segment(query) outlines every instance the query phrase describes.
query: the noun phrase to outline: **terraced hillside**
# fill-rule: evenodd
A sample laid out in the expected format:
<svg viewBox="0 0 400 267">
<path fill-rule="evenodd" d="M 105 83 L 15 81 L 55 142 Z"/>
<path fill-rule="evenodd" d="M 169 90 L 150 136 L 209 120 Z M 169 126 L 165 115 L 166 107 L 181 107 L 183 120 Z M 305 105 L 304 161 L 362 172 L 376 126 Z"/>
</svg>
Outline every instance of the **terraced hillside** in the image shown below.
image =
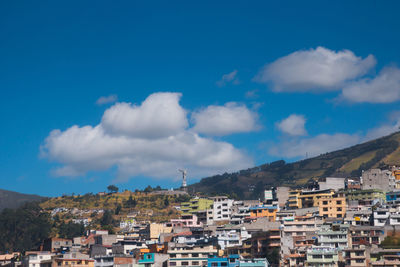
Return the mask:
<svg viewBox="0 0 400 267">
<path fill-rule="evenodd" d="M 233 173 L 227 173 L 206 178 L 203 178 L 200 182 L 190 185 L 191 191 L 201 192 L 209 194 L 227 194 L 244 199 L 259 198 L 265 187 L 276 186 L 287 186 L 296 187 L 304 185 L 313 180 L 331 175 L 338 172 L 350 174 L 352 176 L 360 176 L 361 171 L 375 167 L 384 167 L 392 165 L 400 165 L 400 132 L 398 132 L 381 138 L 340 150 L 328 153 L 312 158 L 291 163 L 287 163 L 282 160 Z"/>
</svg>

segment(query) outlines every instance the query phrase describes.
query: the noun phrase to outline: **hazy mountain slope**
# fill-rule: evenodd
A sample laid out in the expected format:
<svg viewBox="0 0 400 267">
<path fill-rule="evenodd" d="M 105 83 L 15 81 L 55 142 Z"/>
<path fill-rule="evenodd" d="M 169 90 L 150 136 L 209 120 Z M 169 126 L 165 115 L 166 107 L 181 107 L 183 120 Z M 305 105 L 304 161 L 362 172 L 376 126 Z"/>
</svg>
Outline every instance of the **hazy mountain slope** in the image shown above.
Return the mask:
<svg viewBox="0 0 400 267">
<path fill-rule="evenodd" d="M 24 194 L 16 192 L 0 189 L 0 210 L 2 210 L 5 208 L 16 208 L 23 204 L 24 203 L 32 201 L 39 201 L 45 198 L 37 195 Z"/>
<path fill-rule="evenodd" d="M 278 161 L 230 174 L 226 173 L 222 175 L 218 175 L 202 179 L 200 182 L 190 185 L 190 191 L 202 192 L 209 194 L 234 194 L 241 198 L 258 198 L 265 187 L 285 185 L 292 186 L 300 186 L 306 184 L 310 179 L 324 177 L 339 172 L 346 172 L 353 176 L 359 176 L 361 171 L 374 167 L 389 165 L 400 165 L 400 132 L 344 149 L 324 154 L 313 158 L 307 159 L 292 163 L 286 163 L 283 161 Z"/>
</svg>

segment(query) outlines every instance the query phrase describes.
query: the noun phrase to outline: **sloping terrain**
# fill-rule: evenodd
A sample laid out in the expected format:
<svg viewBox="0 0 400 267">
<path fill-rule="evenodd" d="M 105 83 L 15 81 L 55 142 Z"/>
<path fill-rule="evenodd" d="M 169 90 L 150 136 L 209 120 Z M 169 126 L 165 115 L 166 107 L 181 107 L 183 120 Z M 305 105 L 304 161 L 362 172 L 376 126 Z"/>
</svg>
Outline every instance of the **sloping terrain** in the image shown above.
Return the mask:
<svg viewBox="0 0 400 267">
<path fill-rule="evenodd" d="M 0 211 L 4 209 L 5 208 L 16 208 L 27 202 L 36 201 L 40 201 L 44 199 L 45 198 L 37 195 L 24 194 L 12 191 L 11 191 L 0 189 Z"/>
<path fill-rule="evenodd" d="M 275 186 L 288 186 L 295 187 L 302 186 L 316 179 L 321 178 L 338 173 L 346 173 L 352 176 L 360 176 L 362 171 L 375 167 L 386 167 L 392 165 L 400 165 L 400 131 L 393 134 L 374 140 L 344 149 L 320 155 L 316 157 L 291 163 L 287 163 L 282 160 L 244 170 L 234 173 L 218 175 L 201 179 L 200 182 L 190 185 L 190 192 L 193 191 L 209 194 L 228 194 L 232 196 L 246 199 L 257 198 L 261 197 L 261 193 L 266 187 Z"/>
</svg>

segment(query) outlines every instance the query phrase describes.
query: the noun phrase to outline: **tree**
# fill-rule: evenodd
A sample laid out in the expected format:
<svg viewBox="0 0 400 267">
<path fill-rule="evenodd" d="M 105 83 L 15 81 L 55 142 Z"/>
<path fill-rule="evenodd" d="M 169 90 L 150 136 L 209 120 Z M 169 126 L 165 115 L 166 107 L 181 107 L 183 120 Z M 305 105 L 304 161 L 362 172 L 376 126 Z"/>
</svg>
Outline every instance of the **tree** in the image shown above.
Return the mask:
<svg viewBox="0 0 400 267">
<path fill-rule="evenodd" d="M 115 210 L 115 215 L 119 215 L 119 214 L 121 210 L 122 209 L 121 204 L 118 204 Z"/>
<path fill-rule="evenodd" d="M 137 204 L 137 201 L 134 199 L 133 198 L 131 194 L 129 198 L 124 204 L 124 206 L 127 208 L 135 208 Z"/>
<path fill-rule="evenodd" d="M 59 228 L 59 236 L 62 238 L 68 238 L 70 239 L 74 237 L 81 236 L 84 234 L 85 230 L 85 228 L 83 224 L 74 223 L 70 221 L 70 222 L 66 224 L 63 221 L 60 225 Z"/>
<path fill-rule="evenodd" d="M 101 219 L 100 218 L 100 222 L 101 226 L 112 225 L 114 222 L 112 215 L 112 213 L 108 210 L 106 210 L 103 215 Z"/>
<path fill-rule="evenodd" d="M 169 200 L 167 195 L 164 200 L 164 205 L 166 209 L 169 205 Z"/>
<path fill-rule="evenodd" d="M 149 184 L 144 190 L 145 193 L 148 193 L 153 191 L 153 189 Z"/>
<path fill-rule="evenodd" d="M 117 193 L 119 189 L 119 188 L 114 185 L 109 185 L 107 188 L 107 190 L 111 193 Z"/>
<path fill-rule="evenodd" d="M 154 190 L 159 191 L 163 190 L 162 189 L 158 184 L 154 189 Z"/>
<path fill-rule="evenodd" d="M 17 209 L 4 209 L 0 214 L 0 241 L 0 251 L 18 251 L 23 252 L 29 250 L 36 250 L 43 240 L 49 238 L 51 227 L 50 215 L 46 212 L 43 211 L 37 203 L 28 203 Z"/>
</svg>

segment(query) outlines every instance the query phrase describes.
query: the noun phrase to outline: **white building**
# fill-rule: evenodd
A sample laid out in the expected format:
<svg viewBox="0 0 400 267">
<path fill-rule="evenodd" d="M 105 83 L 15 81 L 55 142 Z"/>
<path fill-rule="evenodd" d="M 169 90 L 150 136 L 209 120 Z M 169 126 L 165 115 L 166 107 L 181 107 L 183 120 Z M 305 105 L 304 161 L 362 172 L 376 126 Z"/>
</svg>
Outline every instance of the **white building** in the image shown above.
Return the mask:
<svg viewBox="0 0 400 267">
<path fill-rule="evenodd" d="M 47 251 L 27 251 L 22 263 L 23 267 L 38 267 L 45 261 L 51 260 L 53 254 L 51 252 Z"/>
<path fill-rule="evenodd" d="M 230 199 L 229 199 L 225 196 L 216 196 L 218 197 L 214 197 L 210 198 L 214 201 L 213 208 L 213 221 L 220 221 L 229 220 L 231 219 L 232 209 L 233 204 L 234 200 Z"/>
</svg>

